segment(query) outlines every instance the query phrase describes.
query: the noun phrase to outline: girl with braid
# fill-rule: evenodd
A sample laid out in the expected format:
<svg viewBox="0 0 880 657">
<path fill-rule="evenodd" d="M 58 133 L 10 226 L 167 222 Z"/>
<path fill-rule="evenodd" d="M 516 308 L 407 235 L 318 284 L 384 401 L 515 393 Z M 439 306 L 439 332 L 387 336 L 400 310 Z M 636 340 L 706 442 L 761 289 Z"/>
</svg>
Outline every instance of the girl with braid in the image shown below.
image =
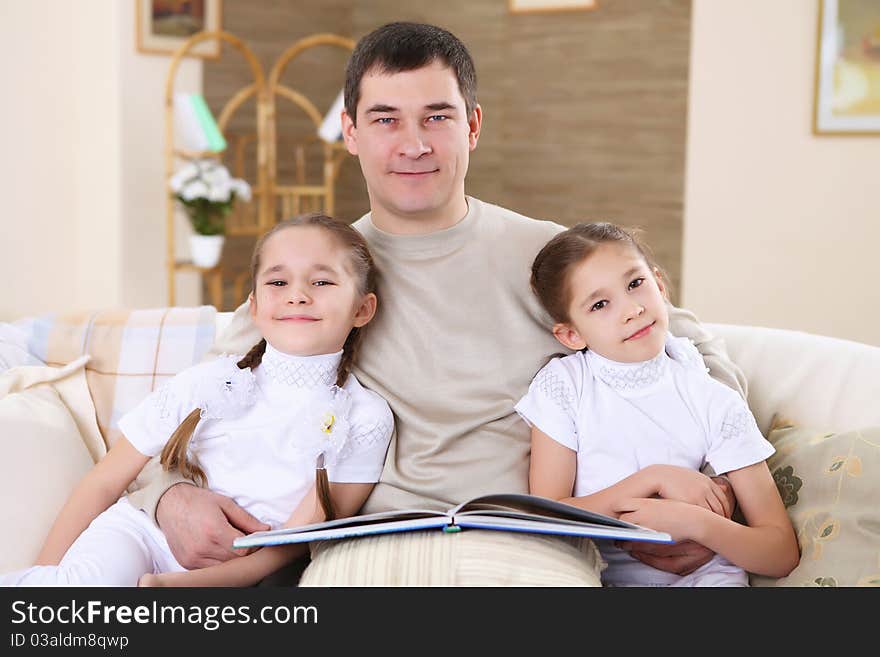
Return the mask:
<svg viewBox="0 0 880 657">
<path fill-rule="evenodd" d="M 0 583 L 26 585 L 249 586 L 306 552 L 307 545 L 274 546 L 200 570 L 187 571 L 175 560 L 162 532 L 145 514 L 120 497 L 151 457 L 160 454 L 164 469 L 176 469 L 194 482 L 230 497 L 271 528 L 300 525 L 356 514 L 380 476 L 393 426 L 391 410 L 380 396 L 362 387 L 350 371 L 364 327 L 376 314 L 375 269 L 365 240 L 347 224 L 322 215 L 308 215 L 280 223 L 258 241 L 252 259 L 251 313 L 263 339 L 244 356 L 227 356 L 183 370 L 118 422 L 123 435 L 78 485 L 53 526 L 34 567 L 0 578 Z"/>
</svg>

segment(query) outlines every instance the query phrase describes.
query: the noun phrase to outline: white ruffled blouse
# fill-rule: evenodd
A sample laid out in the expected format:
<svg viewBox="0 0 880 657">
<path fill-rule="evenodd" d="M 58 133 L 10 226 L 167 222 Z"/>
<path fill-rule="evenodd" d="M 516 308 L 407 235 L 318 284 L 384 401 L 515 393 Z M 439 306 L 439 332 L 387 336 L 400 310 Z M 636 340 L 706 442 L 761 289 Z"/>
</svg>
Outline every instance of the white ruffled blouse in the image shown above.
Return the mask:
<svg viewBox="0 0 880 657">
<path fill-rule="evenodd" d="M 194 408 L 201 408 L 201 419 L 190 443 L 190 454 L 206 472 L 209 488 L 230 497 L 262 521 L 276 527 L 285 522 L 315 481 L 315 467 L 322 456 L 330 481 L 370 483 L 378 481 L 393 428 L 393 418 L 387 403 L 377 394 L 362 387 L 352 373 L 342 389 L 334 385 L 341 353 L 301 357 L 284 354 L 267 345 L 261 364 L 253 371 L 236 367 L 241 356 L 226 356 L 184 370 L 149 396 L 118 423 L 124 435 L 140 452 L 150 457 L 159 454 L 173 431 Z"/>
</svg>

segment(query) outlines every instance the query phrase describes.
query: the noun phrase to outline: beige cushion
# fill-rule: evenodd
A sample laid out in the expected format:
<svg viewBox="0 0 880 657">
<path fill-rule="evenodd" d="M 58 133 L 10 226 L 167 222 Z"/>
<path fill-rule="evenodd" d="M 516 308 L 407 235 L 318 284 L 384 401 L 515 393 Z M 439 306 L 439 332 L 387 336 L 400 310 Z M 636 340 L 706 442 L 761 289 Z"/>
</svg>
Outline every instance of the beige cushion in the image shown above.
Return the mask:
<svg viewBox="0 0 880 657">
<path fill-rule="evenodd" d="M 74 487 L 102 454 L 104 448 L 86 383 L 84 365 L 87 359 L 79 359 L 64 368 L 25 366 L 13 368 L 0 375 L 0 442 L 0 517 L 0 573 L 27 566 L 33 563 L 52 524 Z"/>
<path fill-rule="evenodd" d="M 801 552 L 801 562 L 788 577 L 776 580 L 755 576 L 751 578 L 752 586 L 880 586 L 880 426 L 838 433 L 789 426 L 771 430 L 768 437 L 778 451 L 767 461 L 797 533 Z"/>
</svg>

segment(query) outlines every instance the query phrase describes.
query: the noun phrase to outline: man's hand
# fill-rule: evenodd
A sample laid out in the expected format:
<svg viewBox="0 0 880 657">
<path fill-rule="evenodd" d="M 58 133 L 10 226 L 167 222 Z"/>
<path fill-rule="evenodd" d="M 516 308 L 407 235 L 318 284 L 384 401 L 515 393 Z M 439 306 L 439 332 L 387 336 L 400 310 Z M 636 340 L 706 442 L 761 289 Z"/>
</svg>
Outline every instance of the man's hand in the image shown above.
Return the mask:
<svg viewBox="0 0 880 657">
<path fill-rule="evenodd" d="M 251 550 L 236 550 L 232 548 L 233 540 L 246 534 L 269 529 L 268 525 L 260 522 L 230 499 L 212 491 L 187 484 L 176 484 L 163 494 L 159 501 L 156 512 L 157 522 L 165 535 L 173 555 L 182 566 L 188 569 L 202 568 L 224 562 L 231 558 L 248 554 Z"/>
<path fill-rule="evenodd" d="M 711 560 L 715 553 L 708 548 L 692 541 L 684 541 L 672 544 L 657 544 L 642 542 L 618 541 L 615 545 L 629 552 L 631 556 L 648 565 L 661 570 L 681 575 L 687 575 Z"/>
<path fill-rule="evenodd" d="M 710 478 L 716 485 L 720 487 L 725 497 L 724 513 L 720 515 L 730 519 L 736 506 L 736 495 L 730 482 L 726 477 L 718 476 L 714 476 Z"/>
<path fill-rule="evenodd" d="M 709 549 L 692 541 L 683 541 L 679 543 L 665 545 L 642 542 L 619 541 L 615 544 L 622 549 L 628 551 L 630 555 L 648 565 L 664 571 L 671 572 L 683 576 L 692 572 L 712 559 L 715 553 Z M 736 501 L 735 494 L 729 481 L 723 477 L 712 477 L 712 481 L 721 488 L 725 496 L 724 517 L 731 517 Z"/>
</svg>

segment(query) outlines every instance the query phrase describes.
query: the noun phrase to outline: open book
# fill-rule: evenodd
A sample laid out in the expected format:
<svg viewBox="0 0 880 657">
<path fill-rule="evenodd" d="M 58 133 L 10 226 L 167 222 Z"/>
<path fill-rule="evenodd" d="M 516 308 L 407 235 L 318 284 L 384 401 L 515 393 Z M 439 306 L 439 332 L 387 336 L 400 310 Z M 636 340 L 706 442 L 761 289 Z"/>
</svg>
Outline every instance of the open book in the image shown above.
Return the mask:
<svg viewBox="0 0 880 657">
<path fill-rule="evenodd" d="M 602 539 L 634 540 L 663 543 L 672 543 L 671 535 L 540 497 L 521 494 L 495 494 L 478 497 L 458 505 L 447 511 L 411 510 L 390 511 L 345 518 L 297 527 L 258 532 L 236 539 L 233 544 L 235 548 L 242 548 L 345 538 L 375 534 L 431 529 L 441 529 L 448 532 L 455 532 L 467 528 L 474 528 L 518 532 L 580 536 Z"/>
</svg>

